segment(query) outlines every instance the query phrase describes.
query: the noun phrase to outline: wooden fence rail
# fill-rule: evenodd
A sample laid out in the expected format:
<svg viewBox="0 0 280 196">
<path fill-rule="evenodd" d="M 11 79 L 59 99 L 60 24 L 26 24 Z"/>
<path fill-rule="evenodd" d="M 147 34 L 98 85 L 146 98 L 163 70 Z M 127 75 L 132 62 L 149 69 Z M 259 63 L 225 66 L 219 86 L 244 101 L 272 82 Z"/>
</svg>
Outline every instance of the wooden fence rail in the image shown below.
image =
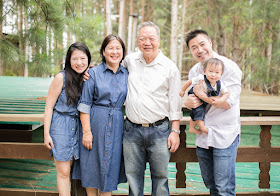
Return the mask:
<svg viewBox="0 0 280 196">
<path fill-rule="evenodd" d="M 259 125 L 261 128 L 259 146 L 243 147 L 238 147 L 237 162 L 259 162 L 260 173 L 259 174 L 259 188 L 263 188 L 270 189 L 270 176 L 269 174 L 271 162 L 280 162 L 280 146 L 271 146 L 271 135 L 270 130 L 273 125 L 280 125 L 280 116 L 265 116 L 261 117 L 241 117 L 241 125 Z M 186 147 L 186 132 L 185 134 L 186 126 L 189 124 L 190 118 L 185 116 L 181 121 L 180 127 L 181 131 L 180 137 L 181 143 L 179 148 L 176 152 L 172 154 L 170 162 L 176 162 L 177 173 L 176 176 L 176 188 L 186 188 L 186 175 L 185 177 L 186 162 L 197 162 L 195 147 Z M 11 159 L 52 159 L 49 155 L 49 151 L 44 147 L 42 143 L 22 143 L 4 142 L 0 142 L 0 158 Z M 18 116 L 15 116 L 11 115 L 0 116 L 0 121 L 6 120 L 12 121 L 13 118 L 16 121 L 36 121 L 43 122 L 43 115 L 34 115 L 22 117 Z M 267 192 L 259 192 L 252 195 L 267 195 Z M 0 196 L 4 193 L 0 188 Z M 280 192 L 276 194 L 272 193 L 268 195 L 276 195 Z"/>
</svg>

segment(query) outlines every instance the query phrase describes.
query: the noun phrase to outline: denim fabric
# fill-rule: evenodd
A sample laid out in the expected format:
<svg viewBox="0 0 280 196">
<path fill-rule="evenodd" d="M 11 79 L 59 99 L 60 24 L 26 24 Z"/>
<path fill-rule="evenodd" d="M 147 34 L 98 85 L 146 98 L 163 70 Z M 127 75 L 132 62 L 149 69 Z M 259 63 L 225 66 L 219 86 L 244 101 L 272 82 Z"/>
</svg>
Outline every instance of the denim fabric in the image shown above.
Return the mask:
<svg viewBox="0 0 280 196">
<path fill-rule="evenodd" d="M 122 146 L 124 115 L 122 109 L 127 93 L 127 84 L 128 72 L 124 67 L 120 66 L 116 73 L 115 73 L 107 67 L 105 63 L 99 65 L 89 69 L 90 79 L 84 83 L 82 94 L 78 108 L 79 112 L 90 113 L 90 119 L 91 131 L 93 136 L 92 149 L 88 150 L 82 144 L 82 139 L 80 142 L 80 160 L 78 165 L 74 163 L 74 167 L 78 166 L 79 168 L 74 168 L 72 179 L 81 179 L 82 187 L 87 187 L 96 188 L 103 192 L 109 192 L 117 189 L 118 183 L 126 181 L 122 161 Z M 82 137 L 82 131 L 80 131 L 80 137 Z"/>
<path fill-rule="evenodd" d="M 168 165 L 170 157 L 170 153 L 167 142 L 168 141 L 168 137 L 171 131 L 169 121 L 165 121 L 165 122 L 158 126 L 152 127 L 144 127 L 133 124 L 127 120 L 125 121 L 124 130 L 125 128 L 123 142 L 124 158 L 126 175 L 129 185 L 129 196 L 143 196 L 144 180 L 144 174 L 146 167 L 146 162 L 149 162 L 150 166 L 152 183 L 152 196 L 169 196 L 168 177 Z"/>
<path fill-rule="evenodd" d="M 232 144 L 228 148 L 224 149 L 219 149 L 211 147 L 208 149 L 204 149 L 197 146 L 196 152 L 201 170 L 201 174 L 205 185 L 210 191 L 210 196 L 226 196 L 235 195 L 235 167 L 236 157 L 239 141 L 239 134 Z"/>
<path fill-rule="evenodd" d="M 72 116 L 77 116 L 78 114 L 77 106 L 75 105 L 67 105 L 67 99 L 65 91 L 65 72 L 63 69 L 60 73 L 64 74 L 63 75 L 63 85 L 62 90 L 60 94 L 54 107 L 54 111 L 55 109 L 57 112 Z"/>
<path fill-rule="evenodd" d="M 60 72 L 63 74 L 63 86 L 62 91 L 59 96 L 53 110 L 53 112 L 50 129 L 50 135 L 52 139 L 54 144 L 54 148 L 52 148 L 51 152 L 55 160 L 62 161 L 70 161 L 74 156 L 74 160 L 79 158 L 78 132 L 80 124 L 78 113 L 77 106 L 71 105 L 67 105 L 67 98 L 65 92 L 65 72 L 64 70 Z"/>
<path fill-rule="evenodd" d="M 199 106 L 200 107 L 194 108 L 192 109 L 189 114 L 191 118 L 193 121 L 200 120 L 204 121 L 205 116 L 206 104 L 203 104 Z"/>
</svg>

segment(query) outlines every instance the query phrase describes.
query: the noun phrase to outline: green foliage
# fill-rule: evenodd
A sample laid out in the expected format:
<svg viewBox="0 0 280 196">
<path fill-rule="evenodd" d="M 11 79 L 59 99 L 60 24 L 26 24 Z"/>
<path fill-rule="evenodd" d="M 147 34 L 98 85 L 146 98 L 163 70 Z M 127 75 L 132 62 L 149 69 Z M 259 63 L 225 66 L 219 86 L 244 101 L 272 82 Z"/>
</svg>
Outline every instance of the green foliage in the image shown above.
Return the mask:
<svg viewBox="0 0 280 196">
<path fill-rule="evenodd" d="M 29 76 L 45 76 L 57 73 L 61 68 L 64 61 L 66 50 L 75 41 L 80 41 L 85 43 L 91 51 L 93 64 L 100 64 L 99 48 L 104 37 L 105 26 L 104 1 L 99 0 L 8 0 L 3 3 L 3 13 L 0 20 L 4 26 L 9 24 L 16 30 L 18 23 L 14 24 L 7 20 L 18 16 L 18 5 L 23 6 L 23 23 L 28 19 L 28 29 L 23 28 L 23 32 L 14 31 L 17 35 L 6 35 L 1 38 L 0 50 L 4 68 L 4 75 L 24 75 L 24 65 L 29 65 Z M 238 64 L 243 72 L 243 84 L 253 89 L 275 94 L 279 93 L 280 85 L 280 69 L 279 65 L 280 59 L 280 22 L 279 15 L 280 5 L 279 0 L 250 0 L 245 1 L 233 0 L 211 0 L 192 1 L 188 0 L 185 21 L 185 32 L 195 29 L 204 29 L 210 34 L 214 50 L 218 50 L 218 42 L 222 34 L 225 57 L 236 58 L 235 51 L 239 50 Z M 166 56 L 170 55 L 171 15 L 171 0 L 145 0 L 146 4 L 145 17 L 158 25 L 161 30 L 161 41 L 160 48 Z M 196 62 L 184 44 L 185 49 L 184 54 L 183 70 L 185 74 Z M 178 12 L 178 37 L 180 39 L 183 1 L 180 0 Z M 141 17 L 141 1 L 134 0 L 134 12 Z M 119 1 L 112 0 L 112 13 L 115 15 L 119 14 Z M 118 34 L 118 19 L 112 21 L 113 33 Z M 26 60 L 25 43 L 29 44 L 29 56 Z M 126 16 L 129 16 L 129 0 L 126 6 Z M 24 51 L 18 50 L 21 43 Z M 181 42 L 185 40 L 178 40 L 178 48 Z M 19 38 L 23 35 L 22 44 Z"/>
</svg>

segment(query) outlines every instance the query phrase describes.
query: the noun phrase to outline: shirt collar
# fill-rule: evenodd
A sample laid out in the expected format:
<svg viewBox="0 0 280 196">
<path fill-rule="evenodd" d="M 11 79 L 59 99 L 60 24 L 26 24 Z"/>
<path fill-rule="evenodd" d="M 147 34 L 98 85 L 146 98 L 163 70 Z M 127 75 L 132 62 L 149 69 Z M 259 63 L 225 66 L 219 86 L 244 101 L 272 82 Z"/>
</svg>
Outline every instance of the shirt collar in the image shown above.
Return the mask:
<svg viewBox="0 0 280 196">
<path fill-rule="evenodd" d="M 102 62 L 101 66 L 102 64 L 102 69 L 104 73 L 106 70 L 113 71 L 104 63 L 106 62 Z M 118 69 L 116 73 L 120 72 L 118 71 L 124 72 L 124 70 L 125 68 L 120 64 Z"/>
<path fill-rule="evenodd" d="M 143 56 L 143 54 L 140 50 L 139 55 L 134 59 L 137 59 L 142 63 L 148 66 L 152 66 L 157 64 L 161 64 L 161 60 L 163 56 L 163 54 L 161 50 L 159 50 L 159 54 L 157 56 L 151 63 L 147 64 L 146 63 L 146 62 Z"/>
</svg>

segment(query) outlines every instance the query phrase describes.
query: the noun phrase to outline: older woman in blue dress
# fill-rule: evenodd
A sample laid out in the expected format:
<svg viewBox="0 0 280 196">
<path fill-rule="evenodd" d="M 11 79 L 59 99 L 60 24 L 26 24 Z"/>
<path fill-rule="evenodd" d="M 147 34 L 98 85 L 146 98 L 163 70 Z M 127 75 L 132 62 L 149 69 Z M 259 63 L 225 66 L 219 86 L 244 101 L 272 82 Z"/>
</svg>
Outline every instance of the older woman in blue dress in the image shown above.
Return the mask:
<svg viewBox="0 0 280 196">
<path fill-rule="evenodd" d="M 124 58 L 126 52 L 124 43 L 119 36 L 111 34 L 106 37 L 103 42 L 100 50 L 100 54 L 103 62 L 99 65 L 92 68 L 88 72 L 90 76 L 88 80 L 84 83 L 82 94 L 78 108 L 82 125 L 82 142 L 80 150 L 80 176 L 74 171 L 73 178 L 80 178 L 83 187 L 85 187 L 88 196 L 97 196 L 99 191 L 99 195 L 111 195 L 112 191 L 117 189 L 118 184 L 125 181 L 125 175 L 122 166 L 122 146 L 123 128 L 124 116 L 122 107 L 126 98 L 127 88 L 128 70 L 119 64 Z"/>
</svg>

